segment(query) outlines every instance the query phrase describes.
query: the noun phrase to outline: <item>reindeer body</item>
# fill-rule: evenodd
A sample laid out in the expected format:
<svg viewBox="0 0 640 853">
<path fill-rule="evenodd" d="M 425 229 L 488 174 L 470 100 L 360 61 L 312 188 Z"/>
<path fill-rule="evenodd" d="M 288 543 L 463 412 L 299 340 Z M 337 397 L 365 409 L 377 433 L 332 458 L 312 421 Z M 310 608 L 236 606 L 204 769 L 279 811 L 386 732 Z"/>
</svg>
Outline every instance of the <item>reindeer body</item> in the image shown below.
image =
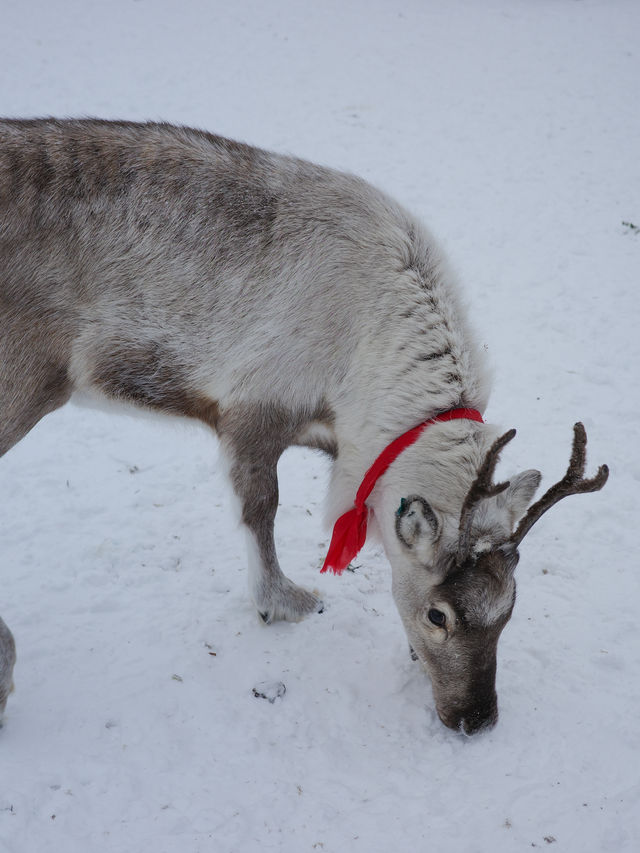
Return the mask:
<svg viewBox="0 0 640 853">
<path fill-rule="evenodd" d="M 386 442 L 423 419 L 457 404 L 484 409 L 487 391 L 457 297 L 434 242 L 408 213 L 362 180 L 290 158 L 274 155 L 203 133 L 168 126 L 75 121 L 10 121 L 0 124 L 0 292 L 2 300 L 2 417 L 0 451 L 4 452 L 47 411 L 63 403 L 73 391 L 96 393 L 168 413 L 199 418 L 217 429 L 230 455 L 273 461 L 292 443 L 320 446 L 336 457 L 328 506 L 335 518 L 350 502 L 365 470 Z M 273 496 L 273 472 L 261 483 L 235 487 Z M 244 471 L 232 469 L 232 477 L 247 480 Z"/>
<path fill-rule="evenodd" d="M 217 431 L 225 452 L 248 536 L 253 600 L 264 620 L 299 618 L 323 606 L 316 596 L 294 585 L 279 569 L 272 532 L 278 499 L 276 464 L 285 448 L 297 444 L 320 448 L 334 457 L 328 504 L 330 522 L 348 507 L 371 460 L 397 435 L 439 412 L 459 406 L 485 410 L 488 389 L 479 354 L 459 302 L 456 286 L 431 236 L 405 209 L 361 179 L 193 130 L 163 125 L 96 121 L 0 121 L 0 456 L 22 437 L 43 415 L 65 403 L 74 392 L 87 392 L 172 415 L 197 418 Z M 444 520 L 439 538 L 448 541 L 455 535 L 460 506 L 496 433 L 482 424 L 459 422 L 435 425 L 396 464 L 370 498 L 386 551 L 398 552 L 389 515 L 391 505 L 406 493 L 425 494 Z M 393 574 L 401 615 L 412 608 L 408 566 Z M 512 607 L 512 585 L 491 598 L 485 608 L 497 613 L 506 595 Z M 425 572 L 418 586 L 434 586 Z"/>
<path fill-rule="evenodd" d="M 171 413 L 192 415 L 216 424 L 217 415 L 239 405 L 267 405 L 284 413 L 296 432 L 318 419 L 341 444 L 364 448 L 350 465 L 357 480 L 379 445 L 422 418 L 458 402 L 484 408 L 487 393 L 456 296 L 433 241 L 406 211 L 360 179 L 193 131 L 165 126 L 93 122 L 0 122 L 0 250 L 3 311 L 12 327 L 6 345 L 38 326 L 34 360 L 47 361 L 51 402 L 75 389 L 94 391 Z"/>
</svg>

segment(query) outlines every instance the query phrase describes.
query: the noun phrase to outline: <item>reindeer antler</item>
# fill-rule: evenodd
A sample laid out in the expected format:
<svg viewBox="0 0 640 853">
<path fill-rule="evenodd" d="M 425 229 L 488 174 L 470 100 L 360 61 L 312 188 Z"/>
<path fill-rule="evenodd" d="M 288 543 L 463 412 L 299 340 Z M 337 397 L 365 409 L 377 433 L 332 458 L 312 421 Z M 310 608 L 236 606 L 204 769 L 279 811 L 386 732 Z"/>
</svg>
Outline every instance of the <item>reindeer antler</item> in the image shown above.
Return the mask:
<svg viewBox="0 0 640 853">
<path fill-rule="evenodd" d="M 476 479 L 472 484 L 462 506 L 459 527 L 459 534 L 457 558 L 457 564 L 461 565 L 467 557 L 469 550 L 473 517 L 480 501 L 494 496 L 505 490 L 511 484 L 507 482 L 492 484 L 493 474 L 501 452 L 505 445 L 513 439 L 516 434 L 516 429 L 511 429 L 495 441 L 487 453 L 483 462 L 479 469 Z"/>
<path fill-rule="evenodd" d="M 508 541 L 517 546 L 535 523 L 548 509 L 563 498 L 575 494 L 594 492 L 601 489 L 605 484 L 608 478 L 609 470 L 607 465 L 601 465 L 594 477 L 587 479 L 583 477 L 585 466 L 587 437 L 583 423 L 579 422 L 574 425 L 574 437 L 570 462 L 565 476 L 548 490 L 539 500 L 530 506 L 526 514 L 520 521 L 516 529 Z"/>
</svg>

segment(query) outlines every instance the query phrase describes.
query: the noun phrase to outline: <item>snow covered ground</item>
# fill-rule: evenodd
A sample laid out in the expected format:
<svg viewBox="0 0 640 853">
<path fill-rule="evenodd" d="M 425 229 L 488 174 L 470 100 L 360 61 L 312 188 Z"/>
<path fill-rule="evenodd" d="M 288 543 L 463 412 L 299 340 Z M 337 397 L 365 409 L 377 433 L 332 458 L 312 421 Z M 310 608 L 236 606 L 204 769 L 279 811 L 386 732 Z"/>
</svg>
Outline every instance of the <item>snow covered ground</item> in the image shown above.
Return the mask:
<svg viewBox="0 0 640 853">
<path fill-rule="evenodd" d="M 477 853 L 546 849 L 582 853 L 640 850 L 640 571 L 636 535 L 639 480 L 640 234 L 622 222 L 640 224 L 640 5 L 634 0 L 325 0 L 317 3 L 202 0 L 3 0 L 0 11 L 0 114 L 160 118 L 193 125 L 356 172 L 386 189 L 420 214 L 443 241 L 465 286 L 474 322 L 491 355 L 496 377 L 488 419 L 519 431 L 504 457 L 503 471 L 539 466 L 548 485 L 566 469 L 573 421 L 583 419 L 589 435 L 590 471 L 605 460 L 613 471 L 603 493 L 566 500 L 545 517 L 523 544 L 516 609 L 500 643 L 498 683 L 502 719 L 493 731 L 468 739 L 445 729 L 435 715 L 430 686 L 410 657 L 390 592 L 390 570 L 380 549 L 366 548 L 356 573 L 337 578 L 317 574 L 329 538 L 321 523 L 327 464 L 313 452 L 289 451 L 280 465 L 282 491 L 277 533 L 283 567 L 296 581 L 321 590 L 327 611 L 296 625 L 262 626 L 248 601 L 243 545 L 217 459 L 216 441 L 199 428 L 67 407 L 47 418 L 1 460 L 0 612 L 15 633 L 19 658 L 0 742 L 0 850 L 4 853 L 190 853 L 447 851 Z M 282 681 L 287 694 L 270 704 L 251 690 L 262 681 Z"/>
</svg>

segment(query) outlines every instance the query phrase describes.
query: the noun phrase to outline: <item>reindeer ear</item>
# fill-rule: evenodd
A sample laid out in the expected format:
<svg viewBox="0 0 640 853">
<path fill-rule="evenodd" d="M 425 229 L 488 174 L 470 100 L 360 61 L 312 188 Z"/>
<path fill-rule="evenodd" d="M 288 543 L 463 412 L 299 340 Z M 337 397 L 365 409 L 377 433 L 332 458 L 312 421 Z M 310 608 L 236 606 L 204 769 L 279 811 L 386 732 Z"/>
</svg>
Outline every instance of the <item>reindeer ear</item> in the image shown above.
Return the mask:
<svg viewBox="0 0 640 853">
<path fill-rule="evenodd" d="M 420 496 L 414 495 L 401 499 L 400 506 L 396 512 L 396 534 L 401 543 L 408 549 L 419 548 L 422 544 L 430 546 L 438 531 L 438 520 L 433 510 L 426 500 Z"/>
<path fill-rule="evenodd" d="M 531 469 L 511 477 L 509 487 L 497 497 L 498 506 L 507 510 L 510 515 L 511 527 L 524 514 L 541 480 L 541 472 Z"/>
</svg>

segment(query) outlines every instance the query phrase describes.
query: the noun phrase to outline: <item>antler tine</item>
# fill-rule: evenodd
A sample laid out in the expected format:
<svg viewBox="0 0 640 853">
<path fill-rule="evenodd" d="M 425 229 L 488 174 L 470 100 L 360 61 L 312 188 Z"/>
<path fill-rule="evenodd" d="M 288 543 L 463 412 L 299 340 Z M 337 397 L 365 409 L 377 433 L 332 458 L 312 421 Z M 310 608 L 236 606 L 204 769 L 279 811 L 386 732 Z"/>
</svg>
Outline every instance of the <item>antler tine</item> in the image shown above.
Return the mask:
<svg viewBox="0 0 640 853">
<path fill-rule="evenodd" d="M 511 429 L 495 441 L 487 453 L 475 479 L 471 486 L 462 506 L 459 525 L 459 535 L 457 559 L 458 566 L 462 563 L 468 554 L 470 542 L 472 520 L 478 505 L 481 500 L 495 496 L 505 490 L 511 483 L 505 482 L 496 484 L 492 483 L 493 474 L 501 452 L 505 445 L 513 439 L 516 434 L 516 429 Z"/>
<path fill-rule="evenodd" d="M 587 437 L 583 423 L 579 422 L 574 425 L 574 437 L 570 462 L 565 476 L 548 490 L 539 500 L 530 506 L 526 514 L 520 521 L 509 541 L 517 546 L 540 517 L 552 506 L 564 497 L 575 494 L 594 492 L 601 489 L 605 484 L 608 478 L 609 470 L 607 465 L 600 466 L 595 476 L 587 479 L 583 477 L 585 466 Z"/>
</svg>

